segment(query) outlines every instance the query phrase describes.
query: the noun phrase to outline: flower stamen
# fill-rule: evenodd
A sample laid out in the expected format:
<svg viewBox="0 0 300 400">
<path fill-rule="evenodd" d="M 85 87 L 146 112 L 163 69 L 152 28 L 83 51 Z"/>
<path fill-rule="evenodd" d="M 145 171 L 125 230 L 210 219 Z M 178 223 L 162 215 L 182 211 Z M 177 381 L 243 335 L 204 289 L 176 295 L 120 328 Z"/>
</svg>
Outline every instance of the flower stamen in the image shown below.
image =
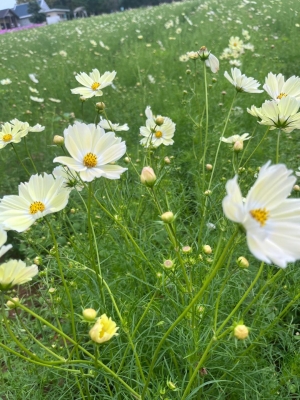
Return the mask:
<svg viewBox="0 0 300 400">
<path fill-rule="evenodd" d="M 95 91 L 100 87 L 100 83 L 96 82 L 95 82 L 91 85 L 91 89 Z"/>
<path fill-rule="evenodd" d="M 39 211 L 41 212 L 45 210 L 45 206 L 42 202 L 38 201 L 36 201 L 31 204 L 29 209 L 30 213 L 31 214 L 35 214 Z"/>
<path fill-rule="evenodd" d="M 88 168 L 92 168 L 96 166 L 97 164 L 97 156 L 95 154 L 91 153 L 87 153 L 84 158 L 83 160 L 83 164 Z"/>
<path fill-rule="evenodd" d="M 283 98 L 283 97 L 287 97 L 287 94 L 281 92 L 277 97 L 278 100 L 279 98 L 279 100 Z"/>
<path fill-rule="evenodd" d="M 261 227 L 265 226 L 267 220 L 269 216 L 269 211 L 266 210 L 266 208 L 261 209 L 261 208 L 259 209 L 255 209 L 250 211 L 250 215 L 258 222 L 259 222 Z"/>
<path fill-rule="evenodd" d="M 6 134 L 4 135 L 3 135 L 2 139 L 4 142 L 8 142 L 12 140 L 11 139 L 14 137 L 10 134 Z"/>
<path fill-rule="evenodd" d="M 155 137 L 157 138 L 161 138 L 163 135 L 164 134 L 160 131 L 156 131 L 155 133 Z"/>
</svg>

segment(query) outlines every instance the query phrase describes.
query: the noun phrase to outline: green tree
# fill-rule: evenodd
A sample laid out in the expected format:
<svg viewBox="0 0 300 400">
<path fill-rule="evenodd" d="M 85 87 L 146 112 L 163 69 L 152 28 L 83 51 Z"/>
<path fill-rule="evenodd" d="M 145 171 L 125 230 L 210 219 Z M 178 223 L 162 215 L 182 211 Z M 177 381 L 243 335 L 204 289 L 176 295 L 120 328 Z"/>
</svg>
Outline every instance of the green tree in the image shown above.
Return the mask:
<svg viewBox="0 0 300 400">
<path fill-rule="evenodd" d="M 33 15 L 28 19 L 33 23 L 41 23 L 45 21 L 46 19 L 46 18 L 45 14 L 41 13 L 39 13 L 40 7 L 36 1 L 34 0 L 30 0 L 28 6 L 28 13 Z"/>
</svg>

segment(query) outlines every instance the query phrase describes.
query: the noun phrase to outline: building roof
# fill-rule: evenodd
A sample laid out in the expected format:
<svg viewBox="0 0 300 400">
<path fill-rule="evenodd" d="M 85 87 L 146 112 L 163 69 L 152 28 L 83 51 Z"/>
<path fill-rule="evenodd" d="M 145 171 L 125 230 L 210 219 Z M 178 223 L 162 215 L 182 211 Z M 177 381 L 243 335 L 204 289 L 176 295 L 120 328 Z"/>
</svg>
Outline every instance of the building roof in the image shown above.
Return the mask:
<svg viewBox="0 0 300 400">
<path fill-rule="evenodd" d="M 12 13 L 14 16 L 18 17 L 18 16 L 14 10 L 10 9 L 3 9 L 5 10 L 0 10 L 0 17 L 1 19 L 4 18 L 10 14 L 8 13 Z"/>
<path fill-rule="evenodd" d="M 62 9 L 58 8 L 54 8 L 52 9 L 44 10 L 40 10 L 39 13 L 43 13 L 56 12 L 70 12 L 70 9 Z"/>
</svg>

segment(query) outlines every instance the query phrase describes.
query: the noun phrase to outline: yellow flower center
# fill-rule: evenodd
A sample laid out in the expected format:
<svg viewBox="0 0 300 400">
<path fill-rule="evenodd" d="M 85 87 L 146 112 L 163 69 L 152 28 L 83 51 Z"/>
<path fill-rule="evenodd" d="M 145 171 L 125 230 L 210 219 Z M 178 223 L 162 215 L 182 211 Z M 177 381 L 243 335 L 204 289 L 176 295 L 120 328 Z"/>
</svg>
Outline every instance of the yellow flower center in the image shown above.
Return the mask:
<svg viewBox="0 0 300 400">
<path fill-rule="evenodd" d="M 94 82 L 91 87 L 92 89 L 92 90 L 96 91 L 100 86 L 100 83 L 96 82 Z"/>
<path fill-rule="evenodd" d="M 2 139 L 4 140 L 2 141 L 8 142 L 14 137 L 10 134 L 4 134 Z"/>
<path fill-rule="evenodd" d="M 39 211 L 41 211 L 41 212 L 45 210 L 45 206 L 42 202 L 38 201 L 35 201 L 35 202 L 31 204 L 29 209 L 30 213 L 31 214 L 35 214 Z"/>
<path fill-rule="evenodd" d="M 84 158 L 83 160 L 83 164 L 88 168 L 92 168 L 96 166 L 97 164 L 97 156 L 95 154 L 91 153 L 87 153 Z"/>
<path fill-rule="evenodd" d="M 237 45 L 236 41 L 235 43 L 234 41 L 233 46 L 236 47 Z"/>
<path fill-rule="evenodd" d="M 283 97 L 287 97 L 287 94 L 283 93 L 280 93 L 277 97 L 277 99 L 282 99 Z"/>
<path fill-rule="evenodd" d="M 164 134 L 160 131 L 156 131 L 155 133 L 155 137 L 157 138 L 161 138 L 163 135 Z"/>
<path fill-rule="evenodd" d="M 268 211 L 264 208 L 262 209 L 255 209 L 250 211 L 251 216 L 258 222 L 260 223 L 261 227 L 265 226 L 267 220 L 269 215 L 269 211 Z"/>
</svg>

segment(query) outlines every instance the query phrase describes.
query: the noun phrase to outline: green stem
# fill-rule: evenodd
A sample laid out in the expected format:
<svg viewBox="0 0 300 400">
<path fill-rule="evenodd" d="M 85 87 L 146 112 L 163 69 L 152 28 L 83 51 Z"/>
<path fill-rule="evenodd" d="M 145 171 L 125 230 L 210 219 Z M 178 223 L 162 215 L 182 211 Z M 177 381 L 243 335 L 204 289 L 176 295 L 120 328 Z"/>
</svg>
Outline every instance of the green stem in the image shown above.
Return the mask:
<svg viewBox="0 0 300 400">
<path fill-rule="evenodd" d="M 184 400 L 190 392 L 191 387 L 194 381 L 198 374 L 198 372 L 203 365 L 208 355 L 210 350 L 213 345 L 219 338 L 218 336 L 219 334 L 228 322 L 234 315 L 246 298 L 252 289 L 255 285 L 261 274 L 264 266 L 264 262 L 262 262 L 257 274 L 255 278 L 249 287 L 240 300 L 231 312 L 223 322 L 212 337 L 203 354 L 195 369 L 191 378 L 190 379 L 181 399 Z"/>
<path fill-rule="evenodd" d="M 22 166 L 23 168 L 30 177 L 31 175 L 31 174 L 25 166 L 23 162 L 19 156 L 16 150 L 14 145 L 13 144 L 12 142 L 11 145 L 15 153 L 18 160 Z"/>
<path fill-rule="evenodd" d="M 268 127 L 262 138 L 259 142 L 258 144 L 250 155 L 244 163 L 243 166 L 244 168 L 247 163 L 252 157 L 257 150 L 261 145 L 265 139 L 270 129 L 270 126 L 268 126 Z"/>
<path fill-rule="evenodd" d="M 275 163 L 278 164 L 279 162 L 279 147 L 280 141 L 281 129 L 278 130 L 278 131 L 276 151 L 276 156 Z"/>
<path fill-rule="evenodd" d="M 27 143 L 27 139 L 25 135 L 24 139 L 25 147 L 27 153 L 32 165 L 35 172 L 36 173 L 38 173 L 38 171 L 34 163 L 31 155 L 29 151 Z"/>
<path fill-rule="evenodd" d="M 222 266 L 225 258 L 227 255 L 228 251 L 231 247 L 238 232 L 238 228 L 237 228 L 227 243 L 214 267 L 204 281 L 201 288 L 198 293 L 197 293 L 189 304 L 179 316 L 168 329 L 159 343 L 153 355 L 149 370 L 148 377 L 141 396 L 143 400 L 147 390 L 157 358 L 159 354 L 161 348 L 168 337 L 173 330 L 182 320 L 187 314 L 192 307 L 198 302 L 201 297 L 205 292 L 208 286 L 214 278 L 219 270 Z"/>
</svg>

